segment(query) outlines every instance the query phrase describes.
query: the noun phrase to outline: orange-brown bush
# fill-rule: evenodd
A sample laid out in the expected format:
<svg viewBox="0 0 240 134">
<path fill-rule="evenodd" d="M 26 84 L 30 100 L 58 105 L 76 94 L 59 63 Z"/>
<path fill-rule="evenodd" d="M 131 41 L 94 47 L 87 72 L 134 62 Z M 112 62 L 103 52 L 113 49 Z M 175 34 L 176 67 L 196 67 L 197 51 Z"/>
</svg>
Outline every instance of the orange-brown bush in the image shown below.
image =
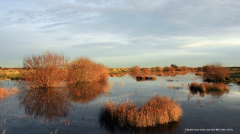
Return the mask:
<svg viewBox="0 0 240 134">
<path fill-rule="evenodd" d="M 226 85 L 223 83 L 216 83 L 214 84 L 205 82 L 200 84 L 196 83 L 198 82 L 194 82 L 190 84 L 190 90 L 205 92 L 208 91 L 220 91 L 229 90 L 229 89 L 228 85 Z"/>
<path fill-rule="evenodd" d="M 168 66 L 164 67 L 163 71 L 174 71 L 175 69 L 171 67 L 166 67 Z"/>
<path fill-rule="evenodd" d="M 99 63 L 95 63 L 95 62 L 90 60 L 89 58 L 85 57 L 82 57 L 78 58 L 71 63 L 70 64 L 68 70 L 68 78 L 70 82 L 70 83 L 87 82 L 103 82 L 107 81 L 109 76 L 108 73 L 108 68 L 104 66 L 105 65 Z"/>
<path fill-rule="evenodd" d="M 155 69 L 157 72 L 161 72 L 163 69 L 160 67 L 155 67 Z"/>
<path fill-rule="evenodd" d="M 144 68 L 143 71 L 144 74 L 147 75 L 149 74 L 149 70 L 146 68 Z"/>
<path fill-rule="evenodd" d="M 193 90 L 198 90 L 198 86 L 199 86 L 197 82 L 194 82 L 190 84 L 190 89 Z"/>
<path fill-rule="evenodd" d="M 185 66 L 184 66 L 179 67 L 183 69 L 183 71 L 188 71 L 188 68 Z"/>
<path fill-rule="evenodd" d="M 20 86 L 23 86 L 23 84 L 27 85 L 33 88 L 42 87 L 48 88 L 49 87 L 53 87 L 57 86 L 64 81 L 67 81 L 67 66 L 69 58 L 66 57 L 62 54 L 58 54 L 54 52 L 51 52 L 47 51 L 40 55 L 36 55 L 32 54 L 33 55 L 24 57 L 23 62 L 23 69 L 20 70 L 20 76 L 25 80 L 24 83 L 20 83 Z"/>
<path fill-rule="evenodd" d="M 212 70 L 212 68 L 210 66 L 206 65 L 207 66 L 203 66 L 203 72 L 211 72 Z"/>
<path fill-rule="evenodd" d="M 226 68 L 224 68 L 221 62 L 217 62 L 213 61 L 215 62 L 210 63 L 203 67 L 204 74 L 203 76 L 205 80 L 213 81 L 217 82 L 220 81 L 224 81 L 227 76 L 229 76 L 230 71 Z"/>
<path fill-rule="evenodd" d="M 184 71 L 184 69 L 180 67 L 175 70 L 177 71 Z"/>
<path fill-rule="evenodd" d="M 180 104 L 181 103 L 176 103 L 173 99 L 169 99 L 167 96 L 161 97 L 157 95 L 151 99 L 147 102 L 143 103 L 142 107 L 140 108 L 137 106 L 132 103 L 134 102 L 128 102 L 119 104 L 115 104 L 114 105 L 112 101 L 106 103 L 104 108 L 101 109 L 101 114 L 105 114 L 108 113 L 111 118 L 111 122 L 118 122 L 119 126 L 122 127 L 140 127 L 155 126 L 159 124 L 165 124 L 171 122 L 179 121 L 182 115 L 182 110 Z"/>
<path fill-rule="evenodd" d="M 134 66 L 131 68 L 130 69 L 132 75 L 136 75 L 140 73 L 141 71 L 139 66 Z"/>
</svg>

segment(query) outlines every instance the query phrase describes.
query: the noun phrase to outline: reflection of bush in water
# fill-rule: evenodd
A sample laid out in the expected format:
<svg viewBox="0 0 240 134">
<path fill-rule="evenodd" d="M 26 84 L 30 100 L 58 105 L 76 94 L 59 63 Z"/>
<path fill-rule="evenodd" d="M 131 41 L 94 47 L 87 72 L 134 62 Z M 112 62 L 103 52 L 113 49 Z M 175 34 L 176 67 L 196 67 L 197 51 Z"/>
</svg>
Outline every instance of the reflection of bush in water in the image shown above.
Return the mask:
<svg viewBox="0 0 240 134">
<path fill-rule="evenodd" d="M 154 127 L 148 127 L 136 128 L 132 128 L 120 127 L 117 121 L 113 122 L 112 120 L 111 113 L 108 111 L 106 110 L 100 114 L 99 118 L 100 128 L 103 129 L 107 130 L 107 132 L 114 133 L 134 134 L 157 134 L 155 133 L 161 134 L 172 133 L 176 133 L 180 132 L 181 123 L 181 119 L 180 119 L 176 122 L 171 122 L 166 124 L 160 125 L 158 125 Z"/>
<path fill-rule="evenodd" d="M 78 83 L 71 85 L 69 85 L 69 95 L 70 101 L 72 101 L 76 103 L 78 102 L 82 103 L 86 103 L 91 101 L 99 96 L 100 94 L 105 92 L 108 91 L 108 83 L 106 82 L 92 82 L 88 83 Z"/>
<path fill-rule="evenodd" d="M 69 108 L 71 105 L 67 98 L 67 93 L 64 89 L 56 88 L 34 88 L 26 87 L 22 89 L 21 89 L 19 97 L 20 102 L 20 106 L 26 107 L 25 108 L 25 112 L 29 114 L 30 116 L 34 116 L 35 118 L 39 117 L 39 118 L 43 117 L 47 119 L 51 119 L 59 117 L 66 117 L 69 112 Z"/>
<path fill-rule="evenodd" d="M 206 95 L 210 95 L 214 97 L 219 97 L 225 94 L 228 94 L 229 92 L 229 90 L 217 91 L 209 91 L 203 92 L 195 90 L 190 90 L 191 94 L 196 95 L 199 93 L 200 96 L 203 97 Z"/>
</svg>

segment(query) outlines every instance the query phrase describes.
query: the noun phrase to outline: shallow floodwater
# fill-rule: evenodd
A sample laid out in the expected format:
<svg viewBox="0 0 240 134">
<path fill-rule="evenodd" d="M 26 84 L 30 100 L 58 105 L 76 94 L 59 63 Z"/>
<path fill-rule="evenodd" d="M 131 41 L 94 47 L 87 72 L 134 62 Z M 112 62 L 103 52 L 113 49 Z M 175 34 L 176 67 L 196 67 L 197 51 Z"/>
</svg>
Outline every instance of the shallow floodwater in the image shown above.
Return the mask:
<svg viewBox="0 0 240 134">
<path fill-rule="evenodd" d="M 74 89 L 67 92 L 61 91 L 54 91 L 42 94 L 42 92 L 23 92 L 12 97 L 3 99 L 0 103 L 0 111 L 1 119 L 0 132 L 6 130 L 5 134 L 14 134 L 39 133 L 54 134 L 77 133 L 90 134 L 121 133 L 195 133 L 217 133 L 240 133 L 240 86 L 233 84 L 229 84 L 230 92 L 209 92 L 204 94 L 194 93 L 190 93 L 188 86 L 191 82 L 202 82 L 202 78 L 191 73 L 189 73 L 183 76 L 181 74 L 174 77 L 159 77 L 154 81 L 137 81 L 128 75 L 121 77 L 109 77 L 109 83 L 107 87 L 100 85 L 79 85 Z M 180 102 L 183 112 L 182 119 L 178 122 L 168 124 L 159 126 L 139 129 L 124 128 L 117 128 L 110 123 L 105 121 L 100 118 L 100 109 L 104 104 L 106 102 L 111 100 L 115 103 L 124 102 L 128 100 L 140 105 L 155 95 L 166 96 Z M 16 81 L 3 80 L 1 83 L 2 87 L 10 88 L 16 86 Z M 104 88 L 108 90 L 101 91 L 101 88 Z M 89 91 L 94 89 L 94 92 Z"/>
</svg>

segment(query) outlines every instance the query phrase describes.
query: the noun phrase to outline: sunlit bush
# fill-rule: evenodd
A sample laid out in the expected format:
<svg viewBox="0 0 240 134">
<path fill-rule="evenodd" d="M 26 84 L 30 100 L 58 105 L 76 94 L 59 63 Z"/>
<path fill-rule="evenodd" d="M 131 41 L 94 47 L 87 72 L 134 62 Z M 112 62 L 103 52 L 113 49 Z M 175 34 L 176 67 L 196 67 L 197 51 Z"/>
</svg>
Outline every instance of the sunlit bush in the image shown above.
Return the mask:
<svg viewBox="0 0 240 134">
<path fill-rule="evenodd" d="M 203 76 L 205 80 L 212 81 L 225 81 L 225 78 L 230 75 L 228 74 L 230 73 L 228 69 L 223 67 L 223 66 L 221 62 L 213 62 L 211 63 L 210 63 L 205 66 L 203 66 L 204 75 Z"/>
<path fill-rule="evenodd" d="M 132 75 L 136 75 L 140 73 L 141 71 L 139 66 L 134 66 L 131 68 L 130 69 Z"/>
<path fill-rule="evenodd" d="M 23 86 L 22 84 L 26 84 L 29 86 L 34 88 L 39 87 L 45 87 L 45 88 L 58 86 L 61 82 L 67 81 L 67 65 L 69 58 L 65 57 L 63 54 L 59 54 L 54 52 L 51 52 L 47 51 L 42 54 L 38 55 L 33 54 L 29 56 L 24 57 L 23 62 L 23 68 L 25 69 L 20 69 L 20 76 L 24 79 L 24 83 L 19 84 Z"/>
<path fill-rule="evenodd" d="M 185 66 L 184 66 L 179 67 L 183 69 L 183 71 L 188 71 L 188 68 Z"/>
<path fill-rule="evenodd" d="M 106 106 L 101 109 L 101 113 L 105 113 L 104 114 L 108 113 L 111 118 L 111 122 L 118 122 L 119 126 L 122 127 L 142 127 L 155 126 L 159 124 L 165 124 L 171 122 L 179 121 L 182 115 L 182 110 L 180 104 L 181 103 L 176 103 L 173 99 L 169 99 L 169 98 L 165 96 L 163 98 L 157 95 L 150 99 L 149 101 L 144 103 L 141 108 L 140 108 L 131 102 L 128 102 L 119 104 L 115 104 L 114 105 L 112 101 L 106 103 L 105 105 Z"/>
<path fill-rule="evenodd" d="M 149 74 L 149 70 L 146 68 L 144 68 L 143 71 L 144 74 L 147 75 Z"/>
<path fill-rule="evenodd" d="M 166 67 L 168 66 L 164 67 L 163 71 L 174 71 L 175 69 L 171 67 Z"/>
<path fill-rule="evenodd" d="M 98 63 L 94 63 L 96 62 L 89 60 L 91 59 L 84 57 L 80 57 L 82 58 L 78 58 L 71 63 L 70 64 L 68 70 L 68 78 L 70 82 L 70 83 L 87 82 L 103 82 L 107 81 L 109 76 L 108 73 L 108 68 L 104 66 L 105 65 Z"/>
<path fill-rule="evenodd" d="M 173 64 L 171 64 L 171 67 L 177 69 L 179 67 L 177 65 Z"/>
<path fill-rule="evenodd" d="M 155 69 L 157 72 L 161 72 L 162 70 L 162 68 L 160 67 L 155 67 Z"/>
<path fill-rule="evenodd" d="M 176 69 L 176 71 L 184 71 L 184 69 L 179 67 L 179 68 Z"/>
</svg>

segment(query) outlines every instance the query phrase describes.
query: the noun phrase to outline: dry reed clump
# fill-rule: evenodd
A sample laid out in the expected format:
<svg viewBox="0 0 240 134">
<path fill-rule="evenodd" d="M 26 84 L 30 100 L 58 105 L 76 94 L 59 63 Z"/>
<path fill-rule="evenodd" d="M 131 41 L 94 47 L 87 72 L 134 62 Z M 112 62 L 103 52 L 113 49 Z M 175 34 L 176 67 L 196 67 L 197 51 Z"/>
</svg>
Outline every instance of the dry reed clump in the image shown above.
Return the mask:
<svg viewBox="0 0 240 134">
<path fill-rule="evenodd" d="M 0 97 L 1 101 L 5 98 L 7 98 L 14 95 L 15 94 L 16 94 L 20 91 L 18 89 L 14 87 L 14 88 L 9 89 L 5 88 L 2 88 L 0 85 Z"/>
<path fill-rule="evenodd" d="M 191 90 L 204 92 L 209 91 L 220 91 L 229 90 L 229 89 L 228 85 L 226 85 L 223 83 L 216 83 L 214 84 L 205 82 L 203 83 L 198 84 L 197 82 L 194 82 L 190 84 L 190 88 Z"/>
<path fill-rule="evenodd" d="M 194 82 L 190 84 L 190 89 L 193 90 L 198 90 L 198 86 L 199 86 L 197 82 Z"/>
<path fill-rule="evenodd" d="M 103 82 L 107 81 L 109 76 L 108 72 L 108 68 L 104 66 L 105 65 L 99 63 L 95 63 L 95 62 L 90 60 L 89 58 L 85 57 L 81 57 L 79 58 L 78 58 L 71 63 L 69 64 L 68 71 L 68 79 L 70 83 L 87 82 Z"/>
<path fill-rule="evenodd" d="M 143 103 L 142 107 L 140 108 L 137 106 L 132 103 L 134 102 L 128 102 L 119 104 L 115 104 L 114 105 L 112 101 L 106 103 L 104 108 L 101 109 L 101 115 L 111 116 L 111 122 L 115 123 L 117 122 L 120 127 L 142 127 L 155 126 L 161 124 L 166 124 L 166 123 L 178 121 L 181 117 L 183 112 L 181 108 L 180 103 L 176 103 L 173 99 L 170 99 L 166 96 L 161 97 L 157 95 L 151 99 L 147 102 Z"/>
<path fill-rule="evenodd" d="M 58 86 L 58 84 L 64 81 L 67 81 L 67 66 L 69 58 L 65 57 L 63 54 L 59 54 L 54 52 L 51 52 L 47 51 L 40 55 L 36 55 L 32 54 L 31 56 L 26 56 L 23 60 L 23 69 L 20 70 L 20 76 L 25 80 L 24 83 L 20 83 L 19 85 L 22 86 L 26 86 L 26 84 L 31 87 L 33 88 L 42 87 L 46 88 Z"/>
</svg>

